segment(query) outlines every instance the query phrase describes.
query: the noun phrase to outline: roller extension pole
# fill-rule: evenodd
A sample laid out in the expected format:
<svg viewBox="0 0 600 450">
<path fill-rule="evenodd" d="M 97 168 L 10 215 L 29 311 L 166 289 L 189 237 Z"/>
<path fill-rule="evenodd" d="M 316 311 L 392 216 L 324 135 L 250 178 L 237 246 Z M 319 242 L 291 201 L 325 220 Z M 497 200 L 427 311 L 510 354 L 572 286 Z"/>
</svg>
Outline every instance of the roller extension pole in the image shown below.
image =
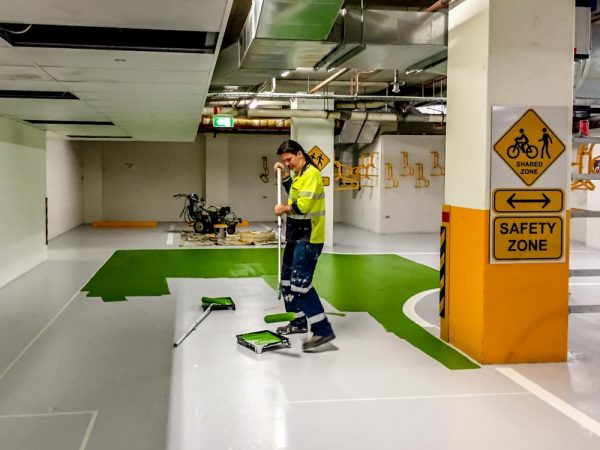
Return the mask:
<svg viewBox="0 0 600 450">
<path fill-rule="evenodd" d="M 291 322 L 297 318 L 296 313 L 292 312 L 287 312 L 283 313 L 276 313 L 264 316 L 264 320 L 266 323 Z M 335 312 L 326 311 L 325 314 L 334 316 L 345 317 L 346 315 L 345 313 Z"/>
<path fill-rule="evenodd" d="M 282 220 L 281 216 L 277 216 L 278 234 L 278 293 L 278 299 L 281 300 L 281 236 Z M 281 169 L 277 167 L 277 204 L 281 204 L 281 186 L 282 182 L 281 177 Z"/>
<path fill-rule="evenodd" d="M 174 345 L 175 348 L 179 346 L 197 327 L 210 313 L 214 304 L 210 304 L 199 319 L 194 323 L 194 325 L 185 332 Z"/>
</svg>

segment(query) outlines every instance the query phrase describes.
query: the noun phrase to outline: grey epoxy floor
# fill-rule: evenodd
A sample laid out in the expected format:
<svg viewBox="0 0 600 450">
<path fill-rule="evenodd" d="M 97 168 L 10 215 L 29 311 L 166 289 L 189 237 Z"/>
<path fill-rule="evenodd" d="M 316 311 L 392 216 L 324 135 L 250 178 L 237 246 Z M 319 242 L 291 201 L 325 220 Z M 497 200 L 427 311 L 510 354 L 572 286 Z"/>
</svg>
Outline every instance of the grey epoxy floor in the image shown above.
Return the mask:
<svg viewBox="0 0 600 450">
<path fill-rule="evenodd" d="M 259 280 L 169 280 L 171 295 L 158 298 L 134 298 L 127 302 L 109 303 L 83 297 L 78 291 L 116 248 L 177 248 L 178 240 L 168 245 L 169 224 L 161 224 L 156 230 L 96 230 L 83 226 L 50 241 L 49 260 L 0 290 L 0 449 L 62 449 L 274 449 L 402 448 L 419 449 L 511 448 L 524 449 L 600 449 L 600 391 L 599 373 L 600 314 L 574 314 L 570 316 L 569 361 L 564 364 L 515 365 L 512 369 L 565 404 L 555 407 L 490 366 L 476 371 L 449 371 L 400 339 L 388 333 L 366 314 L 356 313 L 333 319 L 339 338 L 326 351 L 307 356 L 299 351 L 301 337 L 294 337 L 292 350 L 256 356 L 229 339 L 235 332 L 260 328 L 263 312 L 278 306 L 271 289 Z M 338 224 L 334 251 L 344 253 L 395 253 L 437 268 L 438 235 L 428 234 L 381 236 Z M 239 300 L 236 314 L 216 313 L 175 353 L 171 342 L 198 316 L 197 293 L 220 293 L 225 285 Z M 600 284 L 598 279 L 572 278 L 571 304 L 599 304 Z M 572 268 L 600 268 L 600 251 L 572 244 Z M 435 324 L 436 296 L 431 294 L 417 304 L 415 313 Z M 583 414 L 587 429 L 569 416 L 568 406 Z"/>
</svg>

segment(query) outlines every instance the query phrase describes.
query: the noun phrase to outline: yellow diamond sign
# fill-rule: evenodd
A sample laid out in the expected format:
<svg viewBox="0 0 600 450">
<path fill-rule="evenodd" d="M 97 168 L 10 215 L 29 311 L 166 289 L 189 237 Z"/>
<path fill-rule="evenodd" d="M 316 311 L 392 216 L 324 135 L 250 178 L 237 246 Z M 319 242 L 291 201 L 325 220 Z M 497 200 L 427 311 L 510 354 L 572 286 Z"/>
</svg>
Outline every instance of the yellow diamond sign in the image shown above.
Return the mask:
<svg viewBox="0 0 600 450">
<path fill-rule="evenodd" d="M 317 167 L 321 171 L 327 166 L 330 161 L 330 159 L 318 146 L 314 146 L 308 153 L 310 156 L 313 162 Z"/>
<path fill-rule="evenodd" d="M 494 149 L 497 153 L 521 179 L 526 185 L 531 186 L 565 150 L 565 146 L 558 137 L 534 110 L 530 109 L 494 144 Z"/>
</svg>

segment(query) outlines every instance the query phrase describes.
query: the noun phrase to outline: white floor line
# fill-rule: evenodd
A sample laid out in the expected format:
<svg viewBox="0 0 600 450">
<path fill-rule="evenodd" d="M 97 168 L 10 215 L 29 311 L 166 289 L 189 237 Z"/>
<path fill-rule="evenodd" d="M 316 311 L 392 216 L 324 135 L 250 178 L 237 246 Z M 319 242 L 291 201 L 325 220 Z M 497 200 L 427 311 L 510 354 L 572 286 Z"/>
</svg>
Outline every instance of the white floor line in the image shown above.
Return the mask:
<svg viewBox="0 0 600 450">
<path fill-rule="evenodd" d="M 600 285 L 600 282 L 580 282 L 582 283 L 576 282 L 570 282 L 569 285 L 572 286 L 596 286 Z"/>
<path fill-rule="evenodd" d="M 383 252 L 385 251 L 378 252 L 374 251 L 364 252 L 347 252 L 339 251 L 334 248 L 332 251 L 325 251 L 322 253 L 327 253 L 341 255 L 365 256 L 372 255 L 394 255 L 399 256 L 399 252 Z"/>
<path fill-rule="evenodd" d="M 417 303 L 432 293 L 439 292 L 439 288 L 437 288 L 424 291 L 416 294 L 407 300 L 403 306 L 403 312 L 409 319 L 417 324 L 422 327 L 427 328 L 434 328 L 439 329 L 439 326 L 430 323 L 419 316 L 416 312 L 415 308 Z"/>
<path fill-rule="evenodd" d="M 400 252 L 396 254 L 400 255 L 439 255 L 439 251 L 435 252 Z"/>
<path fill-rule="evenodd" d="M 70 304 L 80 293 L 81 293 L 79 289 L 71 298 L 56 314 L 46 325 L 27 345 L 9 365 L 0 375 L 0 382 L 6 375 L 14 366 L 29 349 L 41 336 L 56 320 L 62 313 Z"/>
<path fill-rule="evenodd" d="M 585 414 L 541 387 L 535 383 L 511 368 L 495 368 L 501 373 L 525 389 L 577 423 L 591 432 L 600 437 L 600 423 Z"/>
<path fill-rule="evenodd" d="M 94 411 L 91 418 L 87 428 L 79 450 L 85 450 L 87 446 L 90 437 L 98 415 L 98 411 Z"/>
<path fill-rule="evenodd" d="M 301 404 L 324 403 L 333 403 L 356 402 L 379 401 L 415 400 L 434 399 L 442 399 L 446 398 L 450 399 L 459 398 L 473 398 L 498 396 L 521 395 L 530 395 L 530 393 L 526 391 L 518 391 L 514 392 L 488 393 L 458 394 L 423 395 L 409 396 L 385 397 L 352 398 L 332 399 L 306 400 L 289 401 L 288 404 Z"/>
<path fill-rule="evenodd" d="M 19 419 L 24 418 L 29 419 L 33 418 L 48 417 L 64 416 L 83 415 L 90 414 L 91 416 L 82 441 L 80 445 L 79 450 L 85 450 L 86 448 L 98 415 L 98 411 L 96 410 L 94 411 L 83 411 L 61 412 L 38 413 L 34 414 L 24 414 L 4 415 L 0 415 L 0 419 Z"/>
<path fill-rule="evenodd" d="M 27 351 L 54 322 L 78 295 L 82 292 L 82 288 L 88 284 L 91 279 L 95 276 L 99 269 L 96 270 L 76 292 L 70 299 L 56 314 L 46 325 L 27 345 L 19 354 L 0 375 L 0 382 Z M 111 254 L 110 259 L 116 252 L 116 251 Z"/>
<path fill-rule="evenodd" d="M 173 223 L 171 223 L 169 228 L 169 232 L 167 235 L 166 245 L 173 245 L 174 241 L 175 233 L 172 232 L 175 230 L 175 224 Z"/>
<path fill-rule="evenodd" d="M 20 414 L 4 415 L 0 415 L 0 419 L 28 418 L 45 417 L 58 416 L 81 415 L 89 414 L 92 415 L 96 414 L 97 416 L 98 411 L 93 411 L 81 411 L 59 412 L 38 413 L 32 414 Z"/>
</svg>

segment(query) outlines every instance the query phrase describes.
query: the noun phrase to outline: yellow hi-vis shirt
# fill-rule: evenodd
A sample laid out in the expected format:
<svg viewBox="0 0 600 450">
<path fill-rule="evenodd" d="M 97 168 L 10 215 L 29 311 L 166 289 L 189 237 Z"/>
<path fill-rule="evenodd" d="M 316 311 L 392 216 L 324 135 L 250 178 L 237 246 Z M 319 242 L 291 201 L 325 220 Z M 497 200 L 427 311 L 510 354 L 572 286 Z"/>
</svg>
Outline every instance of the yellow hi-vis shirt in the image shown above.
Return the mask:
<svg viewBox="0 0 600 450">
<path fill-rule="evenodd" d="M 289 241 L 306 241 L 317 244 L 324 243 L 325 237 L 325 193 L 321 174 L 319 170 L 311 164 L 307 164 L 300 173 L 293 178 L 289 191 L 288 204 L 291 205 L 291 211 L 288 215 L 287 228 L 286 236 Z"/>
</svg>

